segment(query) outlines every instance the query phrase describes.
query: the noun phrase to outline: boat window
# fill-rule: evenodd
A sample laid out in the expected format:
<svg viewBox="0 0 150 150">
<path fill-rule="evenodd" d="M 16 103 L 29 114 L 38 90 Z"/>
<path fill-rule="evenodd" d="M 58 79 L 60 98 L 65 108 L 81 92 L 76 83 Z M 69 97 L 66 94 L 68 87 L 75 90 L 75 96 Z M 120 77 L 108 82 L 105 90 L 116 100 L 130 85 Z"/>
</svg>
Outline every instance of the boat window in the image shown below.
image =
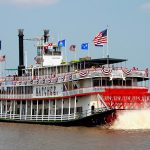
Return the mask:
<svg viewBox="0 0 150 150">
<path fill-rule="evenodd" d="M 82 113 L 82 107 L 77 107 L 77 110 L 75 110 L 79 113 Z"/>
<path fill-rule="evenodd" d="M 93 80 L 93 86 L 99 86 L 99 80 Z"/>
<path fill-rule="evenodd" d="M 122 86 L 123 84 L 122 80 L 116 79 L 114 80 L 113 81 L 113 85 L 116 86 Z"/>
<path fill-rule="evenodd" d="M 131 86 L 132 85 L 132 81 L 130 80 L 126 80 L 126 86 Z"/>
<path fill-rule="evenodd" d="M 102 86 L 106 86 L 107 85 L 107 81 L 106 80 L 102 80 Z"/>
<path fill-rule="evenodd" d="M 68 114 L 69 113 L 69 109 L 67 108 L 63 108 L 63 114 Z"/>
</svg>

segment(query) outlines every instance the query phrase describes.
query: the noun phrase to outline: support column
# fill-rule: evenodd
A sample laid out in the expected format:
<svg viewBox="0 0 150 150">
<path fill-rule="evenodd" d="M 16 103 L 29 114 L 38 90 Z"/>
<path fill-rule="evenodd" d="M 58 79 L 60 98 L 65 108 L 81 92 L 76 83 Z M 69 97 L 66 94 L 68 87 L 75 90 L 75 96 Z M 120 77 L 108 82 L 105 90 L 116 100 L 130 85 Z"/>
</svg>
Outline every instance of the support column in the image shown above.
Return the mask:
<svg viewBox="0 0 150 150">
<path fill-rule="evenodd" d="M 5 102 L 5 120 L 7 117 L 7 99 Z"/>
<path fill-rule="evenodd" d="M 23 86 L 23 91 L 24 99 L 26 96 L 25 91 L 25 87 L 27 86 Z"/>
<path fill-rule="evenodd" d="M 71 107 L 70 100 L 72 98 L 69 98 L 69 104 L 68 117 L 68 121 L 70 118 L 70 105 Z"/>
<path fill-rule="evenodd" d="M 26 100 L 25 113 L 25 121 L 27 118 L 27 100 Z"/>
<path fill-rule="evenodd" d="M 55 121 L 56 119 L 56 98 L 55 100 Z"/>
<path fill-rule="evenodd" d="M 44 99 L 42 102 L 42 121 L 43 121 L 44 109 Z"/>
<path fill-rule="evenodd" d="M 63 120 L 63 99 L 62 97 L 62 102 L 61 115 L 61 120 Z"/>
<path fill-rule="evenodd" d="M 38 71 L 38 81 L 39 79 L 39 68 L 37 69 Z"/>
<path fill-rule="evenodd" d="M 50 103 L 51 101 L 49 99 L 49 103 L 48 112 L 48 122 L 50 118 Z"/>
<path fill-rule="evenodd" d="M 12 101 L 10 101 L 10 120 L 12 117 Z"/>
<path fill-rule="evenodd" d="M 22 99 L 20 102 L 20 121 L 22 117 Z"/>
<path fill-rule="evenodd" d="M 31 113 L 30 120 L 32 120 L 32 111 L 33 105 L 33 101 L 31 99 L 31 110 L 30 115 Z"/>
<path fill-rule="evenodd" d="M 1 105 L 0 103 L 1 111 L 1 118 L 2 116 L 2 99 L 1 101 Z"/>
<path fill-rule="evenodd" d="M 36 120 L 38 120 L 38 99 L 37 101 L 37 106 L 36 110 L 37 108 L 36 113 Z"/>
<path fill-rule="evenodd" d="M 131 87 L 133 87 L 133 77 L 131 80 Z"/>
<path fill-rule="evenodd" d="M 74 106 L 74 120 L 76 117 L 76 97 L 75 95 Z"/>
<path fill-rule="evenodd" d="M 15 105 L 16 101 L 13 101 L 13 120 L 15 117 Z"/>
</svg>

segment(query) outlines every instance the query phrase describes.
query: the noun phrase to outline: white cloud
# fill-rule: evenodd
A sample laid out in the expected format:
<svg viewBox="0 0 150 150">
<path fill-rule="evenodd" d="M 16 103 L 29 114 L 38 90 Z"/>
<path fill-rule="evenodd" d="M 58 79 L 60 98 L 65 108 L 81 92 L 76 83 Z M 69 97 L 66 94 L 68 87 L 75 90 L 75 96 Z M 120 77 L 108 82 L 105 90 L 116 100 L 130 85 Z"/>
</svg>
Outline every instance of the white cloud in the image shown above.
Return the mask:
<svg viewBox="0 0 150 150">
<path fill-rule="evenodd" d="M 57 3 L 59 0 L 3 0 L 1 2 L 3 1 L 3 3 L 7 4 L 5 3 L 9 4 L 12 3 L 10 4 L 23 5 L 36 5 L 34 6 L 41 5 L 49 5 Z"/>
<path fill-rule="evenodd" d="M 146 3 L 145 3 L 141 5 L 141 8 L 144 9 L 150 9 L 150 2 Z"/>
</svg>

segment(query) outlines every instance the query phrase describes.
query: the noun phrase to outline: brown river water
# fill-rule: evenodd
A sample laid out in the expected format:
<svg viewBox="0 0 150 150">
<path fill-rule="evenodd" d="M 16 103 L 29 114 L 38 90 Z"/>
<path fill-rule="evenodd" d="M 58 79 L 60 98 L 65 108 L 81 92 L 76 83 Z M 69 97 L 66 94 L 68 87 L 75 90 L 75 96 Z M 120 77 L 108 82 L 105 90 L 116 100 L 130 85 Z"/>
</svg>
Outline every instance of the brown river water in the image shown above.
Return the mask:
<svg viewBox="0 0 150 150">
<path fill-rule="evenodd" d="M 127 116 L 121 115 L 121 117 L 116 121 L 114 125 L 109 128 L 107 127 L 102 127 L 98 126 L 89 128 L 90 127 L 62 127 L 43 125 L 11 123 L 0 123 L 0 150 L 146 150 L 150 149 L 150 119 L 148 113 L 149 112 L 143 112 L 146 114 L 139 114 L 138 115 L 136 111 L 135 114 L 131 114 L 127 114 Z M 130 122 L 135 118 L 134 123 L 140 126 L 132 127 L 135 125 Z M 135 115 L 136 113 L 140 118 L 140 120 L 136 118 Z M 125 122 L 123 118 L 126 120 Z M 149 121 L 144 121 L 147 120 Z"/>
</svg>

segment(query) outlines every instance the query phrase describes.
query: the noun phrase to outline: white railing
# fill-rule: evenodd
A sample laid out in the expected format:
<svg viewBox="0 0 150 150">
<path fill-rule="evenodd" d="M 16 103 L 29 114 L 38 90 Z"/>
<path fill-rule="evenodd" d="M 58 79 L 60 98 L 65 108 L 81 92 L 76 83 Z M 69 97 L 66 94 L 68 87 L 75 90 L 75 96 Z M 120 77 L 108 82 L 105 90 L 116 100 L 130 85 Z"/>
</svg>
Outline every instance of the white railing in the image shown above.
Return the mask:
<svg viewBox="0 0 150 150">
<path fill-rule="evenodd" d="M 36 121 L 55 121 L 60 120 L 58 121 L 62 120 L 63 121 L 76 119 L 78 117 L 77 113 L 75 116 L 75 114 L 71 114 L 55 115 L 28 115 L 12 114 L 8 114 L 2 113 L 1 115 L 0 113 L 0 118 L 8 119 L 17 120 L 21 120 Z"/>
<path fill-rule="evenodd" d="M 83 111 L 84 112 L 79 112 L 70 114 L 54 115 L 33 115 L 13 114 L 4 113 L 0 114 L 0 118 L 2 119 L 13 120 L 20 121 L 18 120 L 25 121 L 33 121 L 46 122 L 50 121 L 51 122 L 58 121 L 62 121 L 73 120 L 86 117 L 92 115 L 103 112 L 110 110 L 112 109 L 104 107 L 103 108 L 99 108 L 92 110 L 91 109 Z"/>
<path fill-rule="evenodd" d="M 33 97 L 33 94 L 10 94 L 12 95 L 6 94 L 0 94 L 0 99 L 29 99 Z"/>
<path fill-rule="evenodd" d="M 104 67 L 106 68 L 104 69 L 100 68 L 93 68 L 82 70 L 77 71 L 73 72 L 65 73 L 56 74 L 56 78 L 57 77 L 67 76 L 68 74 L 72 74 L 72 77 L 74 77 L 74 75 L 78 78 L 83 78 L 81 77 L 80 76 L 80 72 L 82 72 L 86 70 L 89 73 L 85 76 L 87 77 L 91 77 L 89 78 L 96 76 L 104 77 L 103 76 L 111 77 L 111 73 L 109 74 L 105 74 L 105 69 L 107 70 L 108 72 L 108 69 L 112 71 L 117 71 L 119 72 L 117 73 L 122 72 L 126 78 L 127 76 L 132 77 L 147 77 L 147 75 L 146 70 L 130 69 L 130 73 L 128 72 L 130 74 L 126 74 L 122 71 L 125 70 L 129 70 L 126 68 L 121 67 L 123 68 L 114 67 L 116 68 L 110 68 Z M 18 81 L 22 82 L 23 81 L 40 80 L 47 79 L 51 78 L 51 75 L 43 75 L 41 76 L 28 76 L 16 77 L 12 76 L 4 77 L 0 77 L 0 82 L 11 81 Z"/>
<path fill-rule="evenodd" d="M 111 88 L 115 89 L 113 88 L 118 89 L 116 88 L 126 89 L 130 88 L 131 89 L 143 89 L 143 88 L 147 89 L 146 87 L 132 86 L 115 86 L 109 87 L 104 86 L 102 87 L 94 87 L 82 88 L 74 90 L 62 92 L 58 92 L 54 93 L 52 91 L 51 95 L 50 93 L 42 94 L 44 95 L 25 94 L 0 94 L 0 99 L 21 99 L 19 100 L 24 99 L 40 98 L 54 98 L 67 96 L 71 96 L 81 94 L 93 93 L 98 92 L 104 92 L 106 88 L 112 89 Z"/>
<path fill-rule="evenodd" d="M 26 99 L 37 98 L 56 97 L 68 96 L 72 95 L 83 94 L 94 92 L 100 92 L 104 91 L 104 88 L 102 87 L 91 87 L 87 88 L 82 88 L 70 91 L 60 92 L 55 93 L 54 95 L 54 93 L 48 94 L 50 93 L 46 93 L 46 95 L 41 95 L 25 94 L 0 94 L 0 99 Z"/>
<path fill-rule="evenodd" d="M 48 94 L 47 92 L 47 95 L 33 95 L 33 98 L 37 98 L 48 97 L 57 97 L 68 96 L 80 94 L 84 94 L 94 92 L 103 92 L 105 88 L 103 87 L 90 87 L 86 88 L 82 88 L 74 90 L 62 92 L 55 93 L 54 95 L 54 93 Z"/>
<path fill-rule="evenodd" d="M 106 88 L 113 89 L 121 89 L 119 88 L 124 89 L 129 89 L 127 88 L 132 89 L 145 89 L 143 88 L 147 89 L 146 87 L 142 86 L 110 86 L 112 87 L 107 86 L 103 86 L 101 87 L 94 87 L 82 88 L 74 90 L 62 92 L 57 92 L 53 93 L 53 91 L 50 95 L 48 92 L 45 96 L 45 94 L 41 95 L 33 95 L 33 98 L 40 98 L 47 97 L 51 97 L 55 98 L 56 97 L 71 96 L 80 94 L 84 94 L 98 92 L 104 92 Z"/>
</svg>

